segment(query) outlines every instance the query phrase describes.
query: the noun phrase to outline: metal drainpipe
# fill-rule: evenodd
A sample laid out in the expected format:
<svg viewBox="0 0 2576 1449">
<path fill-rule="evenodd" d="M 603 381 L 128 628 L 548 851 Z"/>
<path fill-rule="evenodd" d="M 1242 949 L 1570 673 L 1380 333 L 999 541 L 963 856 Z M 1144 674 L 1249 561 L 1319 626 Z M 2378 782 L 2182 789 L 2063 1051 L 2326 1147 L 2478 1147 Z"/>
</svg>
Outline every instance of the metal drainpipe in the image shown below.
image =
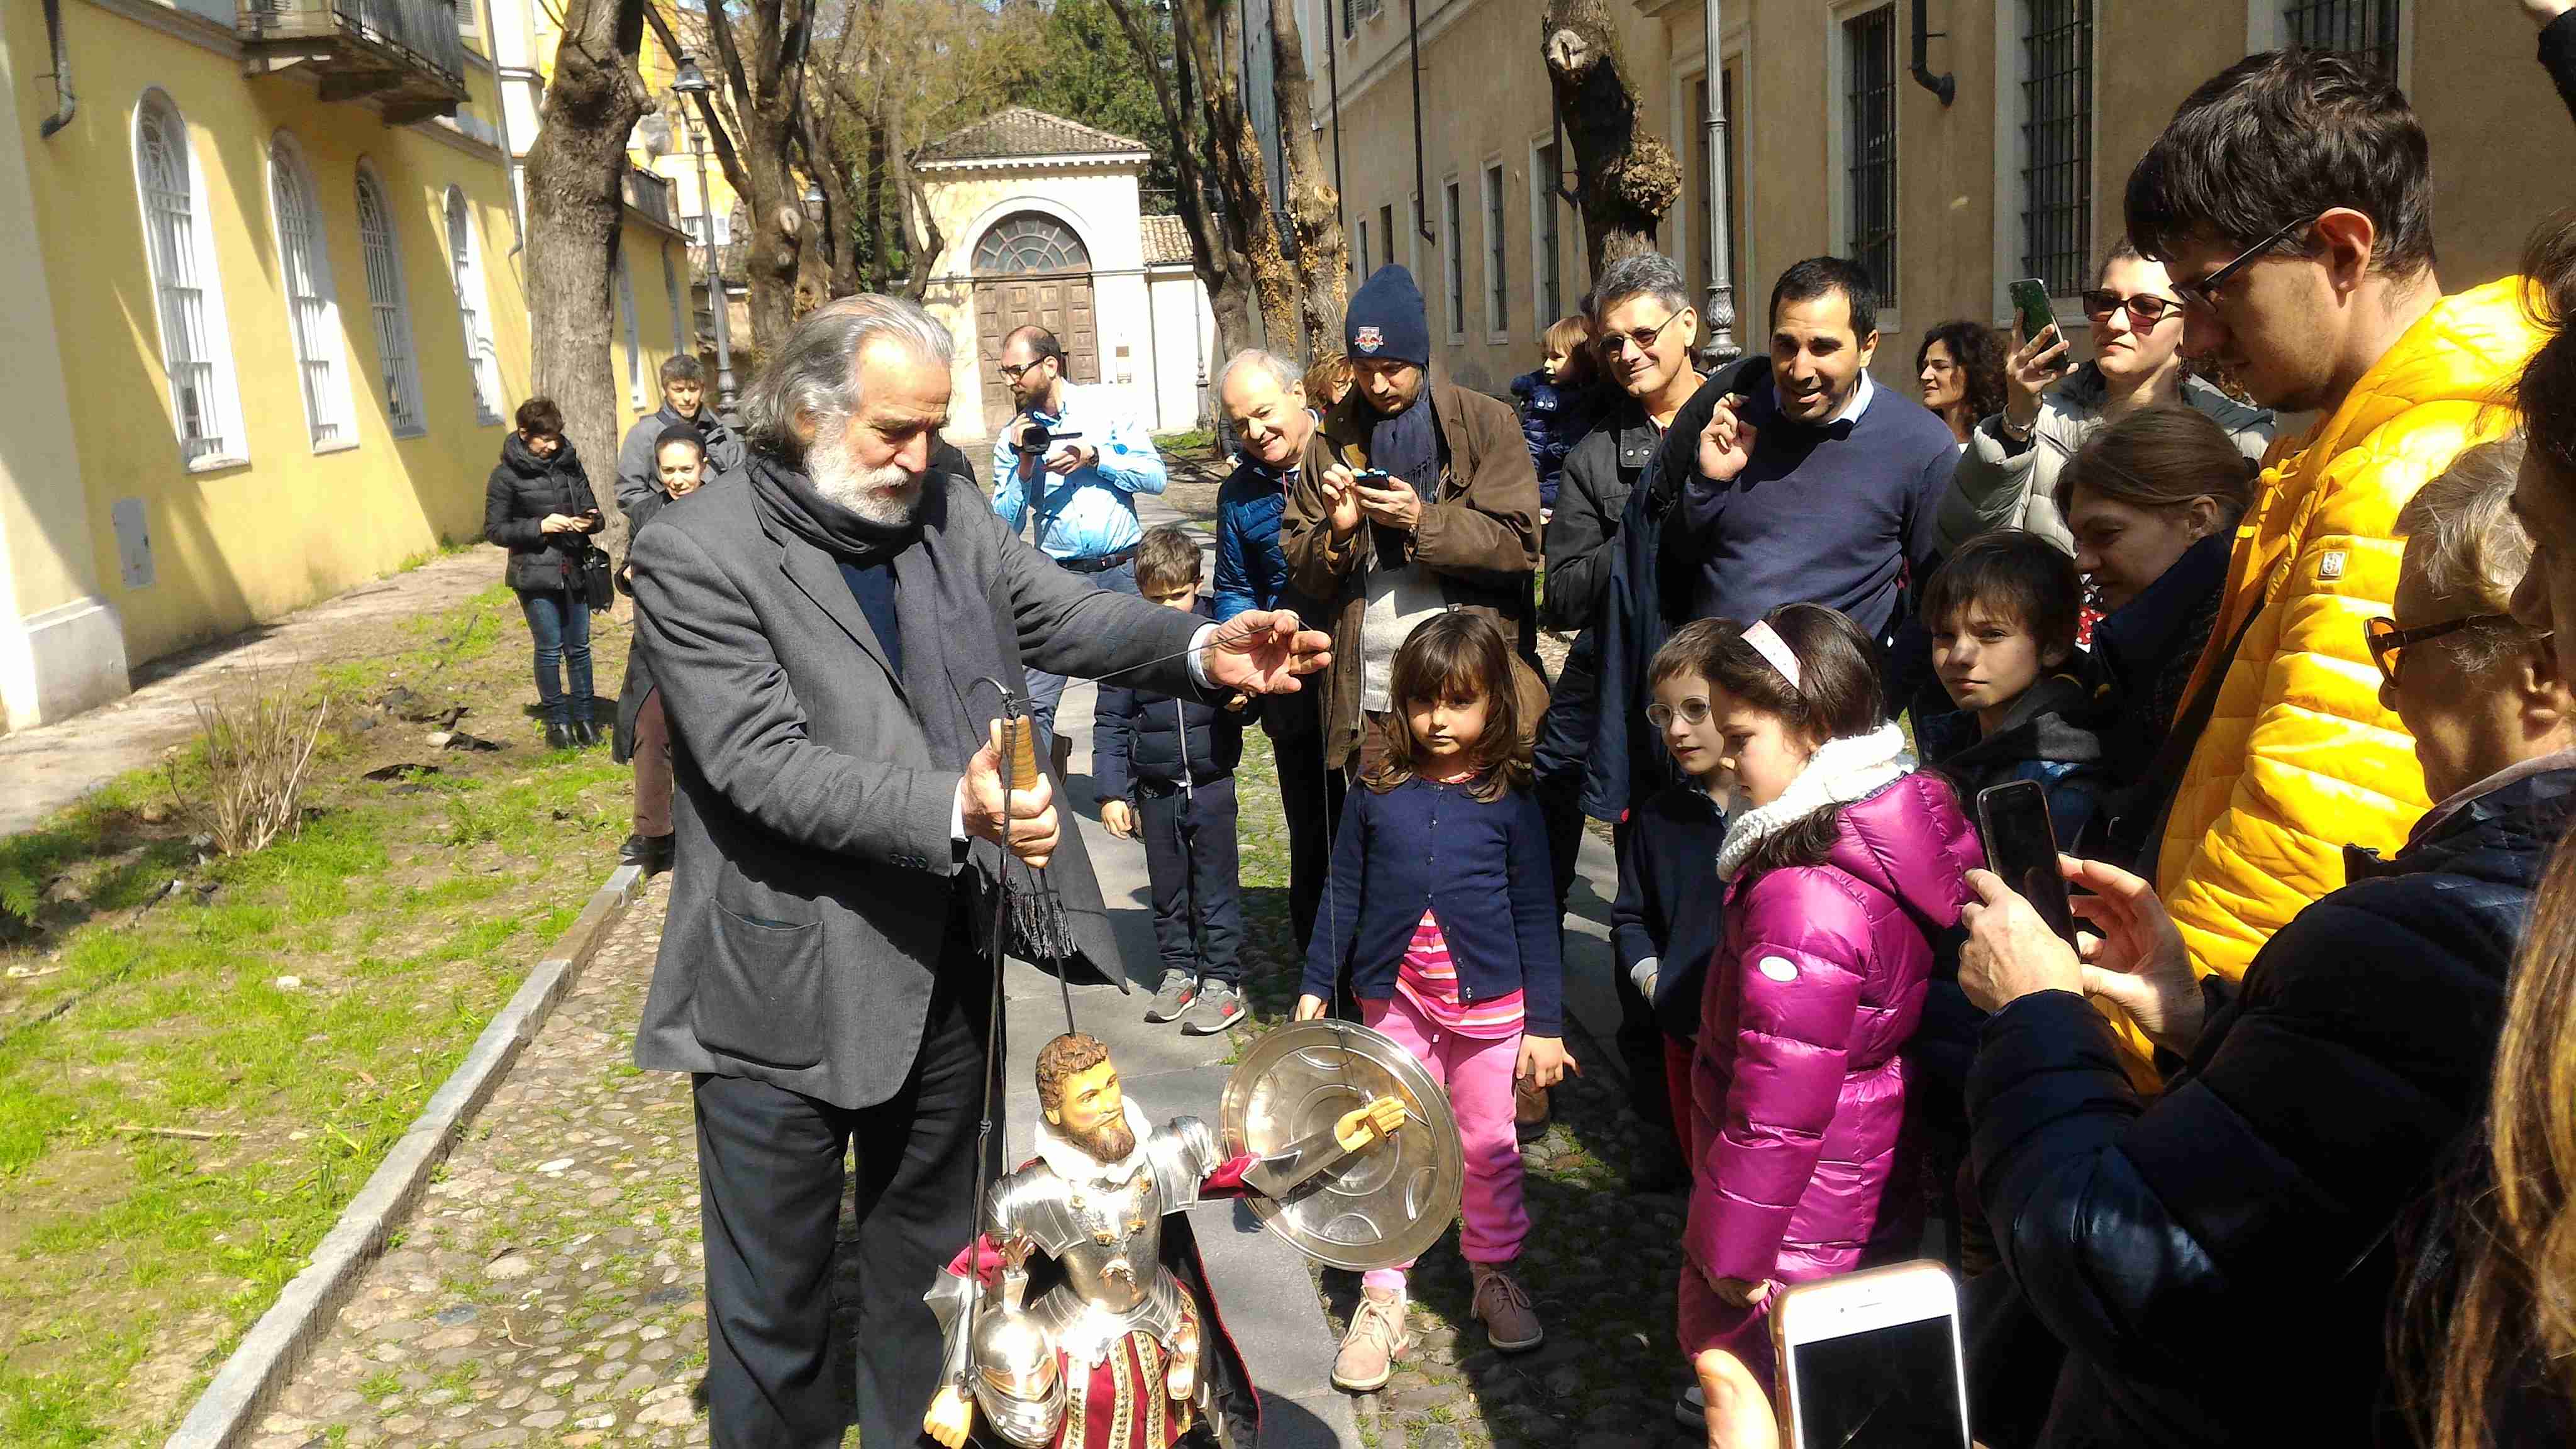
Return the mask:
<svg viewBox="0 0 2576 1449">
<path fill-rule="evenodd" d="M 53 70 L 50 75 L 57 97 L 57 108 L 53 114 L 40 123 L 40 137 L 48 140 L 69 125 L 78 106 L 70 82 L 67 38 L 62 25 L 59 0 L 44 0 L 44 14 L 49 38 Z"/>
<path fill-rule="evenodd" d="M 1428 219 L 1429 208 L 1423 143 L 1417 0 L 1407 0 L 1409 60 L 1411 76 L 1414 155 L 1416 174 L 1414 198 L 1418 232 L 1422 239 L 1437 244 L 1437 236 Z"/>
<path fill-rule="evenodd" d="M 1324 16 L 1326 24 L 1326 52 L 1333 134 L 1333 154 L 1334 180 L 1337 198 L 1336 226 L 1344 235 L 1347 255 L 1347 236 L 1346 199 L 1343 194 L 1343 169 L 1337 62 L 1335 15 L 1332 8 L 1333 0 L 1328 0 Z"/>
<path fill-rule="evenodd" d="M 1932 74 L 1928 64 L 1928 41 L 1937 35 L 1945 39 L 1947 34 L 1928 31 L 1928 0 L 1912 0 L 1911 75 L 1916 82 L 1935 95 L 1945 108 L 1953 102 L 1955 94 L 1955 79 L 1950 73 Z"/>
</svg>

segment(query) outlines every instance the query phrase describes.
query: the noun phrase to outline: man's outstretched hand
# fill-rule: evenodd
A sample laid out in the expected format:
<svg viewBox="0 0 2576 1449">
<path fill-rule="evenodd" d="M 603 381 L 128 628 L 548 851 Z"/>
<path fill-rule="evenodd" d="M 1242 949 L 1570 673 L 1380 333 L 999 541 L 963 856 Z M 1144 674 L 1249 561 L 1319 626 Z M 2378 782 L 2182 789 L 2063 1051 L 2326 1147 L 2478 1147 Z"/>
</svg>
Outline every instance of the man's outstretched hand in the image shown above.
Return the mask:
<svg viewBox="0 0 2576 1449">
<path fill-rule="evenodd" d="M 1027 780 L 1014 773 L 1006 810 L 1001 775 L 1002 756 L 1001 723 L 992 721 L 989 742 L 971 758 L 959 786 L 960 818 L 968 835 L 1000 844 L 1032 868 L 1045 867 L 1059 841 L 1059 823 L 1050 780 L 1042 768 L 1031 772 Z"/>
<path fill-rule="evenodd" d="M 1330 635 L 1303 627 L 1293 611 L 1283 610 L 1242 612 L 1216 628 L 1203 657 L 1203 666 L 1210 684 L 1254 694 L 1284 694 L 1300 690 L 1299 677 L 1330 666 Z"/>
</svg>

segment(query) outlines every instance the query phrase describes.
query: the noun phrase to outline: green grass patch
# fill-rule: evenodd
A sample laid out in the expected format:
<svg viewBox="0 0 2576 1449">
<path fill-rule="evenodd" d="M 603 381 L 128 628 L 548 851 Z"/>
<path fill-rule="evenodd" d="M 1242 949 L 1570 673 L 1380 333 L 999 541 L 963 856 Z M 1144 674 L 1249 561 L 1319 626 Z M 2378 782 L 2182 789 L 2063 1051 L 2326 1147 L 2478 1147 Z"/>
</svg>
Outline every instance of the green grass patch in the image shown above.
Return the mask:
<svg viewBox="0 0 2576 1449">
<path fill-rule="evenodd" d="M 544 948 L 578 913 L 626 828 L 627 774 L 602 752 L 536 751 L 514 718 L 525 695 L 525 635 L 513 597 L 497 586 L 452 609 L 406 623 L 389 653 L 326 666 L 314 684 L 352 703 L 376 700 L 393 684 L 473 704 L 467 728 L 513 744 L 500 755 L 440 753 L 420 742 L 430 726 L 397 721 L 338 737 L 320 758 L 302 830 L 253 855 L 200 861 L 180 825 L 138 823 L 197 783 L 193 755 L 115 781 L 38 829 L 0 842 L 0 957 L 47 973 L 0 994 L 0 1443 L 32 1449 L 160 1439 L 186 1408 L 186 1398 L 290 1278 Z M 359 777 L 390 756 L 437 764 L 440 773 L 372 783 Z M 601 630 L 600 678 L 612 691 L 623 661 L 624 630 Z M 77 907 L 46 902 L 50 883 L 81 881 Z"/>
</svg>

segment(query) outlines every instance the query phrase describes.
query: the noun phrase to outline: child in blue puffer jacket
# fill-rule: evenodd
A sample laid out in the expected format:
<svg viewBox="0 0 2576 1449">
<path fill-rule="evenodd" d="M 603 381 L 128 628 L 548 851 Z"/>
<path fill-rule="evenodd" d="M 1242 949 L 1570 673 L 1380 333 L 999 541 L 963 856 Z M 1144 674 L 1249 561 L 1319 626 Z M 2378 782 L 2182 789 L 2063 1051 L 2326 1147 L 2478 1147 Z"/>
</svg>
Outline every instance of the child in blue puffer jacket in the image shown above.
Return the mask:
<svg viewBox="0 0 2576 1449">
<path fill-rule="evenodd" d="M 1542 367 L 1513 379 L 1511 389 L 1539 481 L 1543 512 L 1553 508 L 1565 459 L 1576 444 L 1595 427 L 1603 411 L 1589 323 L 1578 315 L 1558 319 L 1544 334 Z"/>
</svg>

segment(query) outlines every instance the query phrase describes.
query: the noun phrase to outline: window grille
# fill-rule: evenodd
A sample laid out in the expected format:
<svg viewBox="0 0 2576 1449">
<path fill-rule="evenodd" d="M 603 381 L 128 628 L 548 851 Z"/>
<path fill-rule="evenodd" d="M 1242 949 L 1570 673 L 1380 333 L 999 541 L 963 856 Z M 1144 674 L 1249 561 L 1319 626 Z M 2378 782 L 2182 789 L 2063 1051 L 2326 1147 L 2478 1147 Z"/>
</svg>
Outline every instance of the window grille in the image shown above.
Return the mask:
<svg viewBox="0 0 2576 1449">
<path fill-rule="evenodd" d="M 337 343 L 339 327 L 320 219 L 308 177 L 293 147 L 281 138 L 271 149 L 272 196 L 279 241 L 281 279 L 288 303 L 291 339 L 299 362 L 310 440 L 316 449 L 348 442 L 349 433 L 337 404 L 342 384 Z"/>
<path fill-rule="evenodd" d="M 416 433 L 425 427 L 404 281 L 389 210 L 374 178 L 362 169 L 357 176 L 356 203 L 368 297 L 384 380 L 388 421 L 397 433 Z"/>
<path fill-rule="evenodd" d="M 485 316 L 485 287 L 481 273 L 479 250 L 462 190 L 452 186 L 446 195 L 445 214 L 451 269 L 478 420 L 486 425 L 500 422 L 501 387 L 497 356 Z"/>
<path fill-rule="evenodd" d="M 1560 147 L 1553 141 L 1539 149 L 1532 184 L 1536 190 L 1540 221 L 1538 297 L 1540 314 L 1533 324 L 1544 328 L 1563 315 L 1560 198 L 1556 195 L 1561 175 Z"/>
<path fill-rule="evenodd" d="M 1356 256 L 1357 274 L 1364 280 L 1371 274 L 1370 261 L 1370 222 L 1364 218 L 1359 221 L 1357 229 L 1357 251 Z"/>
<path fill-rule="evenodd" d="M 2069 295 L 2088 285 L 2091 249 L 2090 136 L 2093 116 L 2093 21 L 2091 0 L 2028 0 L 2024 7 L 2024 140 L 2023 275 L 2041 278 L 2053 296 Z"/>
<path fill-rule="evenodd" d="M 1883 305 L 1896 304 L 1895 8 L 1890 5 L 1844 20 L 1846 186 L 1847 190 L 1846 254 L 1866 269 Z"/>
<path fill-rule="evenodd" d="M 1086 248 L 1069 226 L 1043 213 L 1025 212 L 1008 216 L 988 230 L 975 249 L 971 270 L 978 275 L 1025 272 L 1089 271 L 1092 266 Z"/>
<path fill-rule="evenodd" d="M 1492 334 L 1508 332 L 1508 302 L 1503 169 L 1499 164 L 1487 166 L 1484 173 L 1485 229 L 1488 295 L 1488 329 Z"/>
<path fill-rule="evenodd" d="M 1462 216 L 1460 184 L 1452 181 L 1445 184 L 1443 194 L 1443 213 L 1445 249 L 1444 273 L 1448 331 L 1452 337 L 1462 336 L 1464 330 Z"/>
<path fill-rule="evenodd" d="M 668 299 L 673 351 L 676 356 L 694 352 L 686 325 L 687 313 L 684 290 L 672 252 L 667 243 L 663 246 L 662 257 Z"/>
<path fill-rule="evenodd" d="M 2285 34 L 2289 43 L 2309 49 L 2347 52 L 2363 56 L 2383 72 L 2395 76 L 2399 55 L 2400 31 L 2400 0 L 2293 0 L 2284 8 Z"/>
<path fill-rule="evenodd" d="M 164 368 L 169 378 L 174 420 L 185 464 L 230 452 L 217 397 L 217 376 L 208 323 L 208 299 L 203 281 L 210 273 L 210 260 L 199 249 L 191 161 L 184 125 L 177 113 L 164 105 L 146 101 L 137 121 L 137 168 L 143 196 L 148 255 L 158 296 Z"/>
</svg>

